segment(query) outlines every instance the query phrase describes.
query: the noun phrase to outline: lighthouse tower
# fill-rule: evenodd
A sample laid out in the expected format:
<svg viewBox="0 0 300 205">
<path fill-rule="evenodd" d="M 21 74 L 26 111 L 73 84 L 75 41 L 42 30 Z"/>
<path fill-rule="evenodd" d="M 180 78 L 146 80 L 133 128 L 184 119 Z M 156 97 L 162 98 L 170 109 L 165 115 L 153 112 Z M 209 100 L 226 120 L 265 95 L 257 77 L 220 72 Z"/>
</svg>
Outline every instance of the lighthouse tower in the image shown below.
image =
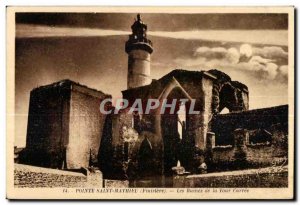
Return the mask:
<svg viewBox="0 0 300 205">
<path fill-rule="evenodd" d="M 128 89 L 142 86 L 147 85 L 151 83 L 150 72 L 150 56 L 153 51 L 152 42 L 148 39 L 146 34 L 147 30 L 147 26 L 141 19 L 140 13 L 138 14 L 136 19 L 134 23 L 131 27 L 132 31 L 132 35 L 129 35 L 129 39 L 126 43 L 125 50 L 128 54 L 128 78 L 127 87 Z"/>
</svg>

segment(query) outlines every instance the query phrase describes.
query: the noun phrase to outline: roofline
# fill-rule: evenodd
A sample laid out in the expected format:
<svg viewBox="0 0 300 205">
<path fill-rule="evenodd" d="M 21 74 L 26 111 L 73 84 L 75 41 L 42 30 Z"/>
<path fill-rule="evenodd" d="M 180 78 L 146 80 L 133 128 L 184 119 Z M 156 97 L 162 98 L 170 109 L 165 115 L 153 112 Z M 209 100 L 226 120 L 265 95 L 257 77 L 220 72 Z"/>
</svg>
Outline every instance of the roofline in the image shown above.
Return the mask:
<svg viewBox="0 0 300 205">
<path fill-rule="evenodd" d="M 242 114 L 249 113 L 253 112 L 266 110 L 279 109 L 288 108 L 289 105 L 287 104 L 283 104 L 285 105 L 280 105 L 269 107 L 260 108 L 247 110 L 241 111 L 234 111 L 224 114 L 216 114 L 219 116 L 227 116 L 235 114 Z"/>
<path fill-rule="evenodd" d="M 50 89 L 56 86 L 62 87 L 60 88 L 67 86 L 68 84 L 71 90 L 73 86 L 73 85 L 81 87 L 85 89 L 87 89 L 97 93 L 103 96 L 107 97 L 111 97 L 111 95 L 109 94 L 107 94 L 99 90 L 92 88 L 89 87 L 85 85 L 83 85 L 79 83 L 68 79 L 64 79 L 64 80 L 57 81 L 47 85 L 43 85 L 32 89 L 31 92 L 36 92 L 47 89 Z"/>
<path fill-rule="evenodd" d="M 211 74 L 206 71 L 205 72 L 204 70 L 203 75 L 214 80 L 217 80 L 217 77 Z"/>
</svg>

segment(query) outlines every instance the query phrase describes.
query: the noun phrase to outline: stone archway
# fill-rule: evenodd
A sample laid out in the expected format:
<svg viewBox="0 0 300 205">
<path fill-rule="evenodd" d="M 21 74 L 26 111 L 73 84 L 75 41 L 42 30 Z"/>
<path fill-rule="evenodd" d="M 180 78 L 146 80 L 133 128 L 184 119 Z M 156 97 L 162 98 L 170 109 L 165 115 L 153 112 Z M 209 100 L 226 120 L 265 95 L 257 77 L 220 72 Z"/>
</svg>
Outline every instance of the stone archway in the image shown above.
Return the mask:
<svg viewBox="0 0 300 205">
<path fill-rule="evenodd" d="M 227 82 L 222 84 L 218 83 L 215 83 L 213 87 L 213 97 L 212 110 L 214 114 L 216 114 L 221 113 L 224 108 L 228 108 L 229 112 L 235 111 L 239 111 L 247 109 L 244 104 L 245 104 L 244 100 L 242 96 L 242 91 L 234 87 L 230 82 Z"/>
<path fill-rule="evenodd" d="M 238 101 L 235 88 L 228 83 L 225 83 L 220 90 L 219 95 L 219 112 L 220 112 L 225 108 L 226 108 L 230 111 L 229 112 L 235 111 L 238 103 Z"/>
<path fill-rule="evenodd" d="M 192 99 L 189 95 L 175 78 L 173 77 L 171 81 L 169 82 L 160 95 L 158 99 L 160 102 L 160 107 L 156 109 L 154 113 L 155 117 L 154 127 L 155 133 L 157 136 L 161 138 L 162 137 L 161 132 L 161 116 L 160 114 L 161 104 L 164 99 L 168 99 L 167 98 L 172 91 L 176 88 L 179 88 L 182 92 L 185 97 L 190 100 L 192 100 Z"/>
<path fill-rule="evenodd" d="M 176 106 L 174 113 L 168 113 L 161 114 L 160 112 L 161 106 L 156 110 L 154 114 L 155 120 L 155 132 L 158 137 L 162 140 L 163 166 L 163 172 L 165 175 L 172 174 L 171 168 L 176 165 L 179 158 L 181 142 L 180 136 L 178 132 L 178 116 L 177 112 L 180 107 L 180 101 L 176 97 L 172 96 L 175 93 L 180 95 L 180 98 L 189 99 L 186 103 L 186 109 L 190 103 L 192 99 L 190 96 L 174 77 L 172 79 L 166 86 L 158 98 L 162 105 L 163 100 L 172 100 L 173 97 L 177 99 Z M 188 124 L 185 121 L 184 124 Z"/>
</svg>

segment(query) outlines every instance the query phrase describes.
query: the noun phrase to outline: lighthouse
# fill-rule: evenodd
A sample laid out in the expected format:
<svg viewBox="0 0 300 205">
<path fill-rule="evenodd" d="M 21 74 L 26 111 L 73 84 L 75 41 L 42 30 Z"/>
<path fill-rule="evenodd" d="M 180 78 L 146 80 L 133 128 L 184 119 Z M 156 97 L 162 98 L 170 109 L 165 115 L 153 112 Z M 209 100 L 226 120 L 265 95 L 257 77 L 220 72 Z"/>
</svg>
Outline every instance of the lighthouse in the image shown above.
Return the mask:
<svg viewBox="0 0 300 205">
<path fill-rule="evenodd" d="M 152 43 L 147 37 L 147 26 L 141 19 L 140 13 L 139 15 L 138 13 L 137 18 L 131 27 L 133 33 L 129 37 L 128 41 L 127 41 L 125 46 L 125 50 L 128 55 L 128 75 L 127 88 L 129 89 L 147 85 L 151 83 L 150 70 L 150 57 L 153 50 Z"/>
</svg>

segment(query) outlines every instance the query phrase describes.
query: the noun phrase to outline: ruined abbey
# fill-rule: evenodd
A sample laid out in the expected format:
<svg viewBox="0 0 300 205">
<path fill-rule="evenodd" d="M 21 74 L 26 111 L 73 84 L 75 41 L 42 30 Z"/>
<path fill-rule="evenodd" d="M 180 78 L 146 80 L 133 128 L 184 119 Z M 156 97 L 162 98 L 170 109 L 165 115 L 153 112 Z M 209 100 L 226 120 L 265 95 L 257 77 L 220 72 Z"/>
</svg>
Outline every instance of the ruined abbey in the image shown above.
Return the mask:
<svg viewBox="0 0 300 205">
<path fill-rule="evenodd" d="M 106 99 L 112 99 L 111 95 L 85 86 L 70 80 L 64 80 L 36 88 L 31 91 L 27 132 L 26 148 L 20 155 L 20 162 L 25 164 L 58 169 L 74 170 L 89 167 L 96 167 L 100 169 L 106 179 L 129 180 L 132 186 L 169 186 L 168 177 L 173 175 L 176 170 L 183 168 L 185 174 L 196 174 L 263 167 L 269 166 L 275 163 L 287 163 L 288 149 L 288 105 L 253 110 L 249 110 L 249 90 L 247 86 L 240 82 L 232 80 L 227 74 L 215 69 L 203 71 L 174 70 L 159 79 L 151 79 L 151 54 L 154 50 L 154 46 L 147 36 L 147 26 L 138 14 L 136 21 L 131 27 L 132 33 L 125 45 L 125 50 L 128 55 L 128 76 L 127 89 L 122 91 L 123 98 L 128 100 L 130 107 L 136 99 L 140 99 L 144 107 L 148 99 L 166 100 L 171 105 L 173 99 L 186 99 L 183 110 L 188 110 L 191 105 L 191 100 L 195 99 L 195 110 L 200 112 L 196 114 L 186 113 L 179 115 L 178 111 L 182 109 L 182 105 L 178 100 L 174 105 L 174 111 L 169 106 L 162 115 L 157 108 L 147 114 L 136 112 L 128 114 L 128 109 L 123 109 L 116 113 L 104 114 L 99 111 L 100 102 Z M 117 109 L 111 104 L 107 104 L 107 109 Z M 220 114 L 226 107 L 230 113 Z"/>
</svg>

